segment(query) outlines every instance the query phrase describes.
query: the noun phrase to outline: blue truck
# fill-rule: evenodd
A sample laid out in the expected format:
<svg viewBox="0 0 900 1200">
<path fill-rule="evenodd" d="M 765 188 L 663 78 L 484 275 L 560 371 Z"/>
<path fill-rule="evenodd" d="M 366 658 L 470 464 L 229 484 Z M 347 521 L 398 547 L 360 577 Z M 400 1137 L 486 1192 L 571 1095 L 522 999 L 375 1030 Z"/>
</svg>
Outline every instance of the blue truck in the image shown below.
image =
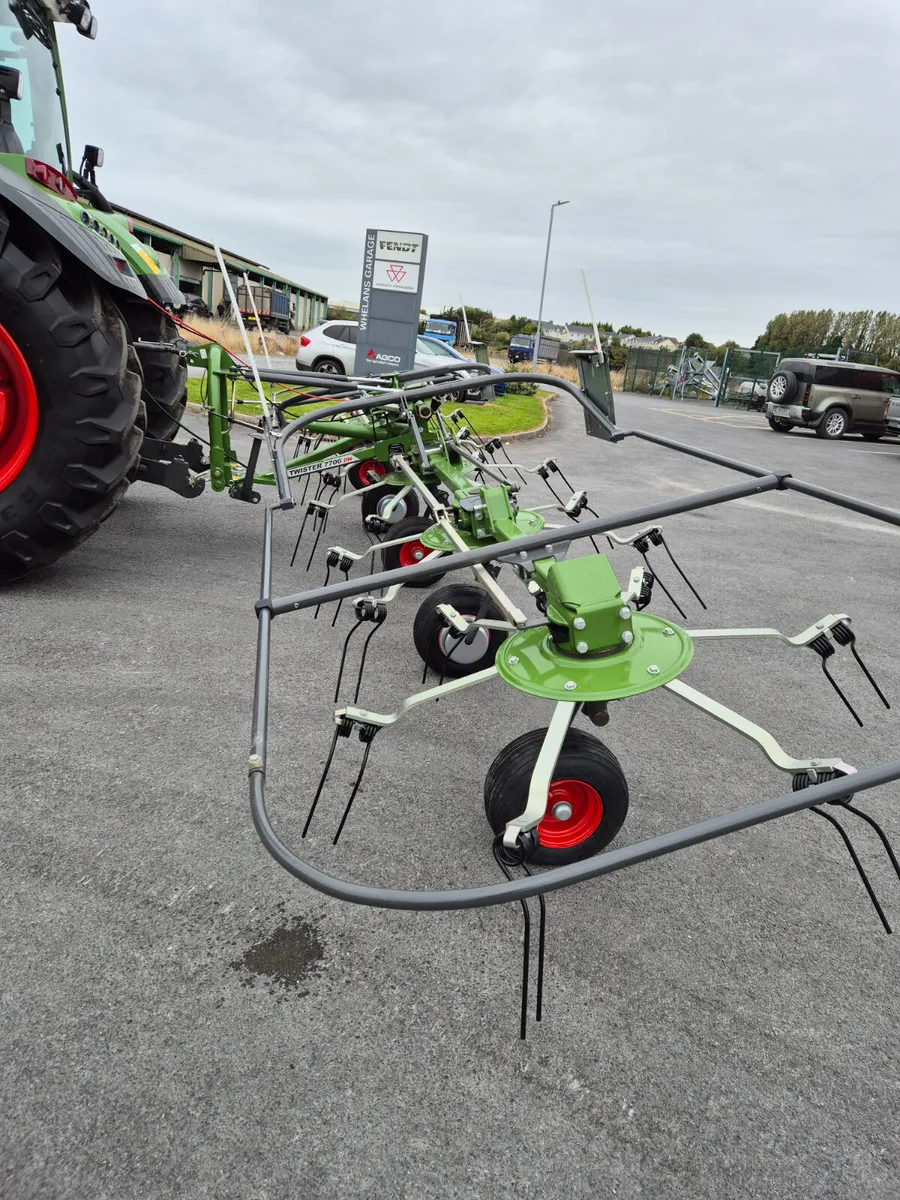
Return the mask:
<svg viewBox="0 0 900 1200">
<path fill-rule="evenodd" d="M 245 284 L 241 283 L 236 290 L 237 303 L 246 324 L 255 324 L 253 309 L 254 304 L 262 327 L 268 329 L 274 328 L 281 332 L 288 333 L 292 326 L 291 298 L 289 294 L 265 285 L 252 284 L 252 305 Z"/>
<path fill-rule="evenodd" d="M 458 325 L 457 321 L 440 318 L 430 317 L 425 323 L 423 333 L 432 339 L 441 341 L 451 346 L 456 345 Z"/>
<path fill-rule="evenodd" d="M 535 337 L 530 335 L 519 334 L 512 337 L 508 347 L 508 360 L 512 363 L 532 360 Z M 561 344 L 558 339 L 550 338 L 542 334 L 538 356 L 540 360 L 554 362 L 558 359 Z"/>
</svg>

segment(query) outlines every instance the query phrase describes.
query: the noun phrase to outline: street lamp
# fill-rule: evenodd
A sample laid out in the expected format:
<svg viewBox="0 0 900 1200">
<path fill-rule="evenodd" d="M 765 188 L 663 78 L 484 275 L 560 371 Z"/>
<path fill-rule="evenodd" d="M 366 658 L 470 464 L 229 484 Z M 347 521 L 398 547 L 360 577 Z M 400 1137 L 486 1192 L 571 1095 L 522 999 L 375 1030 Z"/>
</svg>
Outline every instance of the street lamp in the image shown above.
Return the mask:
<svg viewBox="0 0 900 1200">
<path fill-rule="evenodd" d="M 547 240 L 540 298 L 537 328 L 532 360 L 532 373 L 537 373 L 537 362 L 540 343 L 542 319 L 542 314 L 552 233 L 554 212 L 555 208 L 569 203 L 569 201 L 558 201 L 551 205 Z"/>
</svg>

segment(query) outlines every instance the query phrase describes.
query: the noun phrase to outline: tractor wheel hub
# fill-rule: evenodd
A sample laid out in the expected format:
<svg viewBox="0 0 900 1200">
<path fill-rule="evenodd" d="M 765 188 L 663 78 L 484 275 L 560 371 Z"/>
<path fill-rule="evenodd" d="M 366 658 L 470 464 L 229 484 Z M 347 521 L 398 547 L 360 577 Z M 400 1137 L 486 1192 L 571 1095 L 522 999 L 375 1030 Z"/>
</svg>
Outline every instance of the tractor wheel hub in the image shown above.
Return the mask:
<svg viewBox="0 0 900 1200">
<path fill-rule="evenodd" d="M 34 382 L 24 357 L 10 334 L 0 324 L 0 492 L 10 485 L 23 469 L 31 453 L 37 436 L 38 424 L 38 402 Z"/>
</svg>

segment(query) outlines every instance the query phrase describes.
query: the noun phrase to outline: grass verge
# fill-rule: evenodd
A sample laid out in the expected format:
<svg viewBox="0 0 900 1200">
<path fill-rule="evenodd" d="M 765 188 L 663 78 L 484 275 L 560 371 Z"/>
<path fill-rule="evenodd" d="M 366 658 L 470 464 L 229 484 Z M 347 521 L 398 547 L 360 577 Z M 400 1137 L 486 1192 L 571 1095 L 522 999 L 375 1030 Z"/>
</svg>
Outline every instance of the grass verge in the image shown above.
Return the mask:
<svg viewBox="0 0 900 1200">
<path fill-rule="evenodd" d="M 545 415 L 544 399 L 548 394 L 543 391 L 530 396 L 507 394 L 486 405 L 445 405 L 449 408 L 461 407 L 470 425 L 477 434 L 486 436 L 501 435 L 533 431 L 542 425 Z M 259 412 L 258 402 L 253 403 L 256 392 L 251 384 L 241 381 L 236 384 L 237 412 L 252 415 Z M 201 378 L 189 378 L 187 387 L 189 403 L 202 404 L 205 381 Z M 318 400 L 313 403 L 292 405 L 288 411 L 293 416 L 322 405 L 322 401 Z"/>
</svg>

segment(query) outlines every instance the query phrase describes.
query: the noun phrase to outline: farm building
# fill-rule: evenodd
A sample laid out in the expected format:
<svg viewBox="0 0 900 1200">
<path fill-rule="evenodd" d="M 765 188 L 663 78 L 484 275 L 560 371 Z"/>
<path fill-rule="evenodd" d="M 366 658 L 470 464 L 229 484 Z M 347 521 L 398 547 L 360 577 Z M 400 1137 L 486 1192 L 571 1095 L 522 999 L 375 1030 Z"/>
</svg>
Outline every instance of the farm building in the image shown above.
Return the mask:
<svg viewBox="0 0 900 1200">
<path fill-rule="evenodd" d="M 159 222 L 127 208 L 116 206 L 116 210 L 131 221 L 135 233 L 143 240 L 150 243 L 182 292 L 200 297 L 214 312 L 223 298 L 224 284 L 212 243 Z M 252 283 L 268 285 L 290 295 L 293 327 L 306 330 L 325 319 L 328 301 L 327 296 L 306 286 L 276 274 L 266 266 L 223 249 L 222 254 L 234 282 L 238 283 L 245 271 Z"/>
</svg>

